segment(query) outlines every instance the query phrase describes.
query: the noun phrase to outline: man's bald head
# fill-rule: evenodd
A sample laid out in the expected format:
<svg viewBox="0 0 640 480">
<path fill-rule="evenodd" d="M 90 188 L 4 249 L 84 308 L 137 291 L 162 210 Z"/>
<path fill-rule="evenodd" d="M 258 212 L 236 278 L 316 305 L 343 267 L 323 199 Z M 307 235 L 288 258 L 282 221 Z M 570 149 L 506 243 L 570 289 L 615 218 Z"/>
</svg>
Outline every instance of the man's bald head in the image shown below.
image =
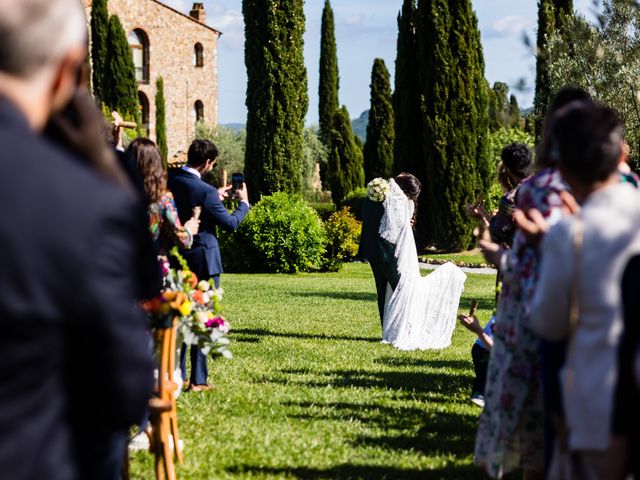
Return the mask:
<svg viewBox="0 0 640 480">
<path fill-rule="evenodd" d="M 13 77 L 28 78 L 53 65 L 73 49 L 77 49 L 86 43 L 86 21 L 84 8 L 79 0 L 0 0 L 0 73 Z"/>
</svg>

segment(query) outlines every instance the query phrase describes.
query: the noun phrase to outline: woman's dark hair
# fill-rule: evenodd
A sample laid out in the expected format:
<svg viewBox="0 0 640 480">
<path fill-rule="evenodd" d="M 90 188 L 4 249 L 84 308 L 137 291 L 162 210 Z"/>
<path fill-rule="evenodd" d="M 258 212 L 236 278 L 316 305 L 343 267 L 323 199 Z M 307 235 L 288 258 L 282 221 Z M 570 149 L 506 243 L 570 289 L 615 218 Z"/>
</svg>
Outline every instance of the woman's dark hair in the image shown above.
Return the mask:
<svg viewBox="0 0 640 480">
<path fill-rule="evenodd" d="M 161 152 L 154 142 L 146 138 L 138 138 L 130 144 L 128 153 L 131 155 L 137 167 L 143 178 L 146 199 L 149 204 L 156 202 L 167 190 L 167 174 L 163 164 Z"/>
<path fill-rule="evenodd" d="M 623 128 L 617 113 L 611 108 L 602 104 L 575 102 L 558 111 L 551 127 L 553 144 L 558 153 L 559 163 L 564 170 L 577 180 L 589 185 L 605 180 L 616 171 L 622 152 Z"/>
<path fill-rule="evenodd" d="M 416 204 L 420 194 L 422 185 L 420 181 L 416 177 L 411 174 L 407 173 L 401 173 L 395 177 L 395 181 L 409 199 L 414 201 Z"/>
<path fill-rule="evenodd" d="M 547 110 L 541 137 L 536 153 L 536 170 L 540 171 L 557 165 L 557 156 L 552 153 L 551 131 L 551 125 L 553 122 L 553 118 L 556 112 L 567 105 L 573 102 L 580 102 L 591 103 L 592 99 L 589 93 L 583 89 L 579 87 L 567 85 L 561 88 L 555 95 L 551 101 Z"/>
<path fill-rule="evenodd" d="M 208 140 L 194 140 L 188 150 L 188 160 L 187 162 L 189 166 L 198 167 L 204 165 L 209 160 L 216 160 L 219 154 L 218 150 L 214 143 Z"/>
<path fill-rule="evenodd" d="M 531 152 L 527 145 L 520 143 L 511 143 L 503 148 L 501 152 L 501 159 L 504 166 L 509 172 L 519 179 L 524 179 L 528 175 L 531 164 Z"/>
</svg>

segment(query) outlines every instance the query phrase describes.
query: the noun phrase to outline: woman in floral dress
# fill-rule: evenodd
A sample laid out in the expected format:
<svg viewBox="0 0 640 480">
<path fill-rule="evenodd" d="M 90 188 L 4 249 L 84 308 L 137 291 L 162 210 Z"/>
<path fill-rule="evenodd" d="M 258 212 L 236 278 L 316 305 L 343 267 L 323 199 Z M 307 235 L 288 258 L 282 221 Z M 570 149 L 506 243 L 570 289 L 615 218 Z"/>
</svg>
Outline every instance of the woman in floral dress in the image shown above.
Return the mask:
<svg viewBox="0 0 640 480">
<path fill-rule="evenodd" d="M 193 237 L 198 231 L 199 221 L 196 215 L 183 225 L 181 224 L 173 196 L 167 187 L 167 174 L 162 161 L 161 152 L 154 142 L 145 138 L 139 138 L 132 142 L 129 149 L 138 168 L 143 177 L 145 194 L 148 207 L 150 229 L 155 246 L 159 254 L 159 258 L 165 277 L 168 270 L 168 263 L 167 256 L 173 246 L 179 246 L 183 248 L 191 248 Z"/>
<path fill-rule="evenodd" d="M 503 253 L 499 266 L 504 277 L 498 303 L 494 328 L 494 343 L 489 364 L 485 389 L 485 407 L 480 418 L 475 449 L 475 461 L 493 478 L 501 478 L 515 469 L 522 468 L 526 480 L 544 478 L 545 452 L 545 438 L 540 355 L 540 338 L 532 331 L 528 315 L 538 279 L 541 253 L 535 245 L 530 244 L 523 232 L 518 231 L 515 236 L 512 249 Z M 524 182 L 519 190 L 516 205 L 519 210 L 526 211 L 533 209 L 538 210 L 550 226 L 562 218 L 564 206 L 561 194 L 568 188 L 555 166 L 556 160 L 551 153 L 550 127 L 547 121 L 537 160 L 538 173 Z M 570 87 L 562 90 L 557 94 L 549 109 L 549 116 L 564 106 L 574 101 L 590 101 L 589 95 L 580 89 Z"/>
</svg>

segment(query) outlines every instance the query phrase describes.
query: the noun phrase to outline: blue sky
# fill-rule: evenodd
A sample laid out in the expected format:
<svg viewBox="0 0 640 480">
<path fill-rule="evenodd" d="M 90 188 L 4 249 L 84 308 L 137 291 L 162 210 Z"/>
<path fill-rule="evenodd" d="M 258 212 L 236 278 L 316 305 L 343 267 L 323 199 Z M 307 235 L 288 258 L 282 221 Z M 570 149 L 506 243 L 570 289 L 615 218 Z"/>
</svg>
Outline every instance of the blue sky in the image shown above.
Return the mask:
<svg viewBox="0 0 640 480">
<path fill-rule="evenodd" d="M 377 57 L 383 58 L 393 78 L 397 29 L 396 18 L 403 0 L 332 0 L 336 25 L 336 35 L 340 73 L 340 101 L 347 106 L 353 119 L 368 108 L 370 75 L 373 60 Z M 537 15 L 537 0 L 471 0 L 477 14 L 482 37 L 486 67 L 485 75 L 490 82 L 503 81 L 513 87 L 523 78 L 528 88 L 515 92 L 521 106 L 526 107 L 532 104 L 532 89 L 535 72 L 533 55 L 525 46 L 522 36 L 525 32 L 534 40 Z M 224 33 L 219 42 L 219 123 L 244 123 L 246 119 L 245 97 L 246 77 L 243 52 L 244 34 L 241 0 L 204 0 L 208 23 Z M 308 69 L 309 89 L 309 111 L 307 117 L 307 124 L 317 123 L 318 64 L 321 16 L 324 0 L 305 0 L 307 27 L 305 38 L 305 61 Z M 162 0 L 187 14 L 191 5 L 191 0 Z M 593 0 L 574 0 L 575 8 L 588 16 Z"/>
</svg>

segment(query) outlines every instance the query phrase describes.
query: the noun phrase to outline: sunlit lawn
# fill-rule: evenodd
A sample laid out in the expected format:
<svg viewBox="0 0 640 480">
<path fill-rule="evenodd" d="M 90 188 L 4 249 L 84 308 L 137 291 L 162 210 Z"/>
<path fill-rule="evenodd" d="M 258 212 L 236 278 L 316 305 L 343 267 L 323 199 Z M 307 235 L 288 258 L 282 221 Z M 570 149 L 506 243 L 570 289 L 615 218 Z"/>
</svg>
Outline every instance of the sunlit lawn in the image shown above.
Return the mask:
<svg viewBox="0 0 640 480">
<path fill-rule="evenodd" d="M 186 460 L 177 472 L 182 479 L 271 478 L 340 479 L 354 478 L 381 479 L 445 478 L 458 479 L 483 478 L 471 461 L 479 409 L 468 401 L 473 373 L 470 352 L 474 336 L 460 327 L 455 330 L 452 346 L 443 351 L 401 352 L 380 343 L 380 328 L 371 273 L 367 264 L 348 264 L 340 274 L 271 275 L 223 275 L 224 309 L 233 326 L 233 361 L 214 361 L 210 369 L 217 388 L 212 392 L 183 394 L 179 400 L 179 416 Z M 484 324 L 493 306 L 494 276 L 469 275 L 460 309 L 467 312 L 472 298 L 480 301 L 479 317 Z M 150 455 L 141 452 L 132 457 L 132 478 L 146 479 L 153 478 L 153 464 Z"/>
</svg>

